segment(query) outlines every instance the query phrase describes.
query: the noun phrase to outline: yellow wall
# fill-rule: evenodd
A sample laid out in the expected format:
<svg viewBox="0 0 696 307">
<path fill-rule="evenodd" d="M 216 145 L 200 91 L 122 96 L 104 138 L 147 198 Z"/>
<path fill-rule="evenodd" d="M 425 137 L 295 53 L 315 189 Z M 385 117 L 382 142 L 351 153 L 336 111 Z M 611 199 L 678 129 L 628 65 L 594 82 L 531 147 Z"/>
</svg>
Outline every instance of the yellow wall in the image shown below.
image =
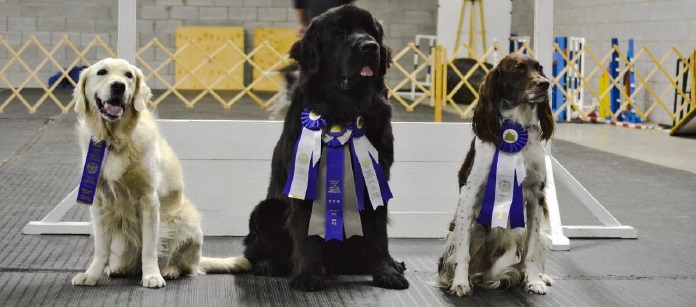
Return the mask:
<svg viewBox="0 0 696 307">
<path fill-rule="evenodd" d="M 255 49 L 266 41 L 277 53 L 267 47 L 263 47 L 253 56 L 253 60 L 262 70 L 277 70 L 283 67 L 288 63 L 287 54 L 292 46 L 297 40 L 296 29 L 292 28 L 256 28 L 254 32 L 254 47 Z M 261 76 L 261 71 L 254 66 L 253 75 L 254 80 L 262 78 L 253 88 L 257 90 L 274 91 L 278 91 L 278 84 L 282 85 L 282 77 L 276 74 L 265 76 Z M 270 79 L 274 79 L 275 83 Z"/>
<path fill-rule="evenodd" d="M 239 63 L 244 61 L 243 55 L 244 47 L 244 28 L 238 27 L 177 27 L 176 32 L 176 50 L 182 51 L 176 56 L 177 61 L 175 65 L 175 80 L 177 89 L 205 89 L 204 84 L 214 84 L 211 88 L 217 90 L 238 90 L 244 88 L 244 65 Z M 236 69 L 230 70 L 237 65 Z M 210 57 L 211 53 L 216 55 Z M 186 48 L 182 49 L 188 44 Z"/>
</svg>

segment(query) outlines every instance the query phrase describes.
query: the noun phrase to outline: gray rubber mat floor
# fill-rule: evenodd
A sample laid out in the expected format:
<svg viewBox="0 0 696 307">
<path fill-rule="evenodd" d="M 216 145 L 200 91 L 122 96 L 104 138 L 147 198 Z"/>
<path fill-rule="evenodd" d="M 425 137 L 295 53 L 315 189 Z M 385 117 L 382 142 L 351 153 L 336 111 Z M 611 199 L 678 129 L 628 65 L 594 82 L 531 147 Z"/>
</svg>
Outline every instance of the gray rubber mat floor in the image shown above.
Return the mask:
<svg viewBox="0 0 696 307">
<path fill-rule="evenodd" d="M 570 251 L 549 252 L 546 269 L 557 282 L 546 296 L 526 294 L 521 287 L 504 291 L 476 289 L 473 296 L 464 298 L 452 297 L 433 286 L 436 273 L 436 264 L 443 242 L 436 239 L 391 239 L 390 248 L 393 255 L 407 264 L 406 276 L 412 286 L 406 290 L 388 290 L 372 287 L 369 276 L 327 276 L 326 290 L 315 293 L 304 293 L 288 289 L 288 278 L 271 278 L 248 275 L 208 275 L 169 281 L 166 288 L 157 290 L 144 289 L 132 278 L 104 279 L 99 287 L 74 287 L 70 285 L 71 276 L 87 268 L 92 255 L 92 241 L 89 236 L 45 235 L 23 235 L 20 229 L 30 221 L 42 219 L 74 186 L 79 175 L 79 150 L 75 145 L 74 114 L 58 115 L 48 112 L 32 115 L 19 111 L 0 113 L 0 306 L 364 306 L 696 306 L 696 233 L 696 174 L 626 158 L 564 141 L 555 141 L 554 155 L 620 222 L 638 229 L 639 240 L 606 240 L 572 239 Z M 599 224 L 562 186 L 558 190 L 563 222 L 568 225 Z M 217 257 L 238 255 L 242 253 L 241 237 L 205 237 L 204 255 Z M 159 111 L 162 118 L 182 118 L 185 112 L 194 118 L 221 118 L 219 109 L 186 110 L 181 106 Z M 67 218 L 71 220 L 86 219 L 86 207 L 77 207 Z M 411 115 L 413 120 L 429 120 L 431 114 Z M 264 114 L 249 112 L 250 119 L 263 119 Z"/>
</svg>

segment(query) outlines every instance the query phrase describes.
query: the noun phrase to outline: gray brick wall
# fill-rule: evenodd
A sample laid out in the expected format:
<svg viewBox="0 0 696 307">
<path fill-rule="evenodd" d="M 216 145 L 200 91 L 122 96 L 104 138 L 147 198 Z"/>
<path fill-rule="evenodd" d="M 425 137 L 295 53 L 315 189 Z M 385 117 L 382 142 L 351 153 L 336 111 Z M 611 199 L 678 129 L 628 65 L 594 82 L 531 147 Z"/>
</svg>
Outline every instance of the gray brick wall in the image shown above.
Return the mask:
<svg viewBox="0 0 696 307">
<path fill-rule="evenodd" d="M 173 51 L 175 42 L 175 27 L 180 26 L 237 26 L 246 28 L 246 44 L 248 51 L 253 41 L 253 30 L 257 27 L 297 27 L 291 0 L 138 0 L 137 24 L 138 38 L 138 49 L 156 38 Z M 0 35 L 17 50 L 31 35 L 36 36 L 49 50 L 66 35 L 80 50 L 98 34 L 112 50 L 116 51 L 117 39 L 117 0 L 64 0 L 60 1 L 46 0 L 27 1 L 21 0 L 0 0 L 3 4 L 0 10 Z M 359 0 L 355 4 L 371 11 L 384 25 L 387 43 L 396 51 L 401 50 L 418 34 L 436 34 L 437 0 Z M 162 51 L 150 51 L 141 55 L 152 67 L 164 60 Z M 61 50 L 54 56 L 58 62 L 67 66 L 75 57 L 73 51 Z M 22 56 L 27 62 L 34 63 L 43 59 L 33 46 Z M 99 47 L 87 55 L 95 59 L 107 56 Z M 46 80 L 55 70 L 51 66 L 47 66 L 39 75 Z M 6 62 L 10 56 L 5 48 L 0 48 L 0 62 Z M 164 72 L 166 80 L 173 81 L 173 69 L 169 68 Z M 27 77 L 19 76 L 12 80 L 13 84 L 18 84 Z M 22 73 L 22 68 L 17 65 L 8 70 Z M 0 82 L 0 88 L 8 86 Z M 155 88 L 162 85 L 154 84 Z"/>
</svg>

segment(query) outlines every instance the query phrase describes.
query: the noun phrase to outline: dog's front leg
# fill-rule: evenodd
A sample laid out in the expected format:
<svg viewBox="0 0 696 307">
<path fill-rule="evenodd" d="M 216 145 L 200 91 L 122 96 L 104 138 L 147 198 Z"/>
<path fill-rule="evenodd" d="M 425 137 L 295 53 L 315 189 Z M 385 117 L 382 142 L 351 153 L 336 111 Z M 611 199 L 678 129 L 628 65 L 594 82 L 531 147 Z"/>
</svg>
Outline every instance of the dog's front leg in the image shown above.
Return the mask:
<svg viewBox="0 0 696 307">
<path fill-rule="evenodd" d="M 542 239 L 542 235 L 540 229 L 541 220 L 544 218 L 542 208 L 544 197 L 539 198 L 532 198 L 528 199 L 526 208 L 528 217 L 527 241 L 527 248 L 524 262 L 526 273 L 526 287 L 527 291 L 538 294 L 546 294 L 548 291 L 547 285 L 551 285 L 552 281 L 549 277 L 543 274 L 546 251 L 546 247 Z"/>
<path fill-rule="evenodd" d="M 159 242 L 159 238 L 158 234 L 159 230 L 160 216 L 159 209 L 160 205 L 158 196 L 154 191 L 143 195 L 140 199 L 142 242 L 142 287 L 157 288 L 165 286 L 165 281 L 160 272 L 157 251 Z"/>
<path fill-rule="evenodd" d="M 442 267 L 439 278 L 440 286 L 444 288 L 449 288 L 449 292 L 458 296 L 463 296 L 472 294 L 473 289 L 470 283 L 469 278 L 470 249 L 471 231 L 473 220 L 474 209 L 477 193 L 471 189 L 471 186 L 466 185 L 461 188 L 454 230 L 448 235 L 446 250 L 442 260 Z"/>
<path fill-rule="evenodd" d="M 94 235 L 94 253 L 93 260 L 86 272 L 77 274 L 72 280 L 72 284 L 76 286 L 94 286 L 101 277 L 108 262 L 110 251 L 111 239 L 112 233 L 111 229 L 107 229 L 101 220 L 101 202 L 96 200 L 90 210 Z"/>
<path fill-rule="evenodd" d="M 407 289 L 410 285 L 403 273 L 405 267 L 403 263 L 396 262 L 391 256 L 389 252 L 388 245 L 387 226 L 388 222 L 387 211 L 387 206 L 379 206 L 373 211 L 366 210 L 361 213 L 361 219 L 363 222 L 364 236 L 363 241 L 367 252 L 365 262 L 369 264 L 373 280 L 374 285 L 379 287 L 391 289 Z"/>
<path fill-rule="evenodd" d="M 308 231 L 312 208 L 312 204 L 310 203 L 298 200 L 291 200 L 291 231 L 294 243 L 293 250 L 294 270 L 290 285 L 294 289 L 302 291 L 317 291 L 323 289 L 323 283 L 321 278 L 322 258 L 322 251 L 324 243 L 324 239 L 316 235 L 308 236 Z"/>
<path fill-rule="evenodd" d="M 444 253 L 442 257 L 439 272 L 439 286 L 448 290 L 453 294 L 460 296 L 469 295 L 473 292 L 469 279 L 470 246 L 472 226 L 477 202 L 486 182 L 496 148 L 484 143 L 476 138 L 472 145 L 476 147 L 467 156 L 465 163 L 473 159 L 470 173 L 465 178 L 461 178 L 464 183 L 460 190 L 459 201 L 457 207 L 453 231 L 448 234 Z"/>
</svg>

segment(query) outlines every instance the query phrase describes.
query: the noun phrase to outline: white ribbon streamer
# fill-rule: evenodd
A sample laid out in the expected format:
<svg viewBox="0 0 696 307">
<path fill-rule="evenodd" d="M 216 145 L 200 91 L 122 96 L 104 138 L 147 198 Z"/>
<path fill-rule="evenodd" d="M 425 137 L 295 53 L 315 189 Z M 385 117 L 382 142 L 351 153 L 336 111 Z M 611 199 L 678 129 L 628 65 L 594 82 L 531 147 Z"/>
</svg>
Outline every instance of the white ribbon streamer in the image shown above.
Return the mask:
<svg viewBox="0 0 696 307">
<path fill-rule="evenodd" d="M 353 142 L 355 153 L 361 168 L 365 183 L 370 201 L 374 209 L 384 204 L 377 175 L 371 159 L 379 161 L 378 151 L 369 141 L 366 136 L 361 136 L 361 137 L 353 139 Z"/>
<path fill-rule="evenodd" d="M 312 167 L 316 166 L 321 156 L 321 139 L 322 131 L 318 130 L 314 131 L 303 127 L 297 147 L 294 164 L 294 169 L 291 186 L 288 195 L 290 198 L 301 199 L 305 199 L 308 185 L 308 177 L 310 165 L 310 161 L 312 161 Z"/>
<path fill-rule="evenodd" d="M 522 180 L 526 177 L 526 172 L 524 169 L 524 158 L 521 152 L 513 153 L 508 153 L 500 151 L 498 155 L 494 205 L 493 214 L 491 221 L 491 228 L 498 227 L 509 228 L 509 214 L 512 203 L 515 174 L 517 171 L 517 177 L 518 185 L 521 185 Z"/>
</svg>

